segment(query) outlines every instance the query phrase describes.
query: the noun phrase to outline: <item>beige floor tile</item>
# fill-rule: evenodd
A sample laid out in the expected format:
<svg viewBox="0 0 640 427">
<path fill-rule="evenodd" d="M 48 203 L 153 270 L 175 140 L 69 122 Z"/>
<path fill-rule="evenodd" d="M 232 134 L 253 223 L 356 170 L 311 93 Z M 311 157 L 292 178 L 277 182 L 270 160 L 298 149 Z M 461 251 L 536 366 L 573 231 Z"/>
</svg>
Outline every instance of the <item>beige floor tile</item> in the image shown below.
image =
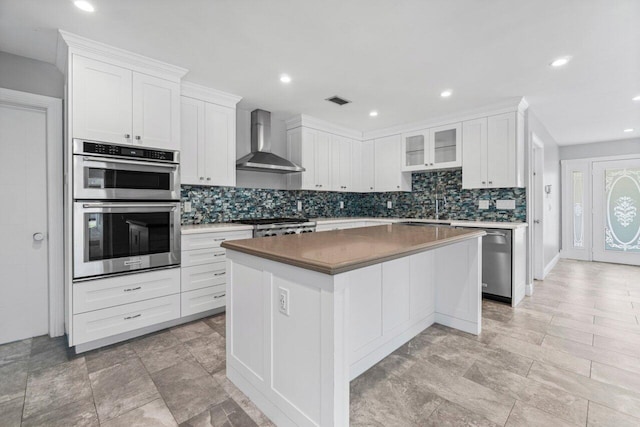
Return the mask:
<svg viewBox="0 0 640 427">
<path fill-rule="evenodd" d="M 553 387 L 558 387 L 566 392 L 603 405 L 632 416 L 640 416 L 640 395 L 622 388 L 603 383 L 599 381 L 589 378 L 549 365 L 534 362 L 530 371 L 528 377 L 532 379 L 546 384 Z"/>
<path fill-rule="evenodd" d="M 446 401 L 437 408 L 427 420 L 414 425 L 429 427 L 451 427 L 462 426 L 485 427 L 497 427 L 498 425 L 479 415 L 461 406 L 448 401 Z M 384 427 L 391 425 L 398 425 L 393 423 L 384 425 Z"/>
<path fill-rule="evenodd" d="M 579 374 L 588 377 L 590 373 L 590 361 L 583 357 L 579 357 L 548 347 L 535 345 L 519 340 L 503 336 L 498 336 L 490 344 L 491 346 L 515 353 L 537 361 L 550 364 Z M 545 340 L 549 339 L 548 335 Z"/>
<path fill-rule="evenodd" d="M 586 332 L 572 328 L 562 326 L 554 325 L 549 325 L 546 331 L 547 334 L 560 338 L 566 339 L 582 343 L 588 345 L 592 345 L 593 343 L 594 336 L 592 333 Z"/>
<path fill-rule="evenodd" d="M 640 425 L 640 418 L 633 417 L 619 412 L 594 402 L 589 403 L 588 421 L 587 426 L 590 427 L 636 427 Z"/>
<path fill-rule="evenodd" d="M 602 382 L 630 390 L 639 394 L 640 394 L 640 374 L 632 372 L 613 366 L 603 364 L 596 362 L 592 362 L 591 378 Z"/>
<path fill-rule="evenodd" d="M 640 359 L 618 352 L 599 347 L 583 344 L 573 341 L 547 335 L 543 341 L 542 347 L 555 349 L 577 357 L 610 365 L 615 366 L 634 372 L 640 373 Z"/>
<path fill-rule="evenodd" d="M 516 401 L 505 427 L 573 427 L 585 424 L 584 423 L 580 424 L 570 423 L 554 416 L 548 413 L 526 404 L 520 401 Z"/>
<path fill-rule="evenodd" d="M 635 340 L 620 339 L 596 335 L 594 338 L 593 346 L 603 348 L 636 357 L 640 357 L 640 343 L 637 339 Z M 640 359 L 638 359 L 638 360 L 640 364 Z"/>
<path fill-rule="evenodd" d="M 178 425 L 173 416 L 162 399 L 156 399 L 142 406 L 132 410 L 102 424 L 101 427 L 129 427 L 133 426 L 140 427 L 177 427 Z"/>
</svg>

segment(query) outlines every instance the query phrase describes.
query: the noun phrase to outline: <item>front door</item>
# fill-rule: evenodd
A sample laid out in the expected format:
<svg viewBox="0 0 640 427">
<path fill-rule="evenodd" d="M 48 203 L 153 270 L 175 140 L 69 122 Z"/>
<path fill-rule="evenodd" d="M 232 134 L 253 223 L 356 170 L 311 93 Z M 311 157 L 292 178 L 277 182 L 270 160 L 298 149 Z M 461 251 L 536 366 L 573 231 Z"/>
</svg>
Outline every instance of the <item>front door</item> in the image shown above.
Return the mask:
<svg viewBox="0 0 640 427">
<path fill-rule="evenodd" d="M 2 162 L 0 169 L 0 193 L 2 197 L 0 216 L 0 344 L 48 333 L 48 289 L 47 266 L 48 253 L 47 234 L 47 213 L 46 114 L 42 110 L 31 109 L 0 102 L 0 158 Z"/>
<path fill-rule="evenodd" d="M 593 260 L 607 262 L 640 265 L 640 159 L 593 162 Z"/>
</svg>

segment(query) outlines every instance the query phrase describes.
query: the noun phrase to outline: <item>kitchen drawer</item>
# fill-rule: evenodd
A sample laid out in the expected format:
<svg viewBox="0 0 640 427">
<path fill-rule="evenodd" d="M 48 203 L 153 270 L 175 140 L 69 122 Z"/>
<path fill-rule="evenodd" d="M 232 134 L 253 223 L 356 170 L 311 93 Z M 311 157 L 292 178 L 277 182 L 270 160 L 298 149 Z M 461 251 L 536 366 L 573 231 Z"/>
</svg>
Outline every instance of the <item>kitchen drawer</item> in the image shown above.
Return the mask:
<svg viewBox="0 0 640 427">
<path fill-rule="evenodd" d="M 219 248 L 221 243 L 226 240 L 234 240 L 252 238 L 252 231 L 246 230 L 248 231 L 224 232 L 218 232 L 195 234 L 183 235 L 181 238 L 181 248 L 184 257 L 184 251 L 188 251 L 215 248 Z"/>
<path fill-rule="evenodd" d="M 181 273 L 181 290 L 184 292 L 227 283 L 226 282 L 226 262 L 218 262 L 214 263 L 199 265 L 188 267 L 183 267 Z"/>
<path fill-rule="evenodd" d="M 159 297 L 174 294 L 180 292 L 180 268 L 173 268 L 95 280 L 73 283 L 73 313 L 77 314 Z"/>
<path fill-rule="evenodd" d="M 201 249 L 182 252 L 181 261 L 182 268 L 221 262 L 226 260 L 226 251 L 221 248 L 213 249 L 210 248 L 206 249 Z"/>
<path fill-rule="evenodd" d="M 226 304 L 226 286 L 225 284 L 181 293 L 181 311 L 183 317 L 190 315 L 225 306 Z"/>
<path fill-rule="evenodd" d="M 179 318 L 180 314 L 180 293 L 162 297 L 85 313 L 74 315 L 73 332 L 73 345 L 77 345 L 145 327 Z"/>
</svg>

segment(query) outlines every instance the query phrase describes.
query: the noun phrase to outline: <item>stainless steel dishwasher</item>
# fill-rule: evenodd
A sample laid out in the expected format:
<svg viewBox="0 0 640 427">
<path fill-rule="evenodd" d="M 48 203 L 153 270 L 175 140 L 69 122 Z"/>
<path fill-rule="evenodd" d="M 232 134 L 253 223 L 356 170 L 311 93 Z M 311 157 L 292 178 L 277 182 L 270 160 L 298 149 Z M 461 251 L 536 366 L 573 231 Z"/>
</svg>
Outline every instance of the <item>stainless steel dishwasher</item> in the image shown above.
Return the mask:
<svg viewBox="0 0 640 427">
<path fill-rule="evenodd" d="M 512 230 L 504 229 L 483 229 L 487 234 L 483 237 L 482 250 L 482 263 L 483 267 L 482 274 L 483 297 L 510 303 L 512 298 Z"/>
</svg>

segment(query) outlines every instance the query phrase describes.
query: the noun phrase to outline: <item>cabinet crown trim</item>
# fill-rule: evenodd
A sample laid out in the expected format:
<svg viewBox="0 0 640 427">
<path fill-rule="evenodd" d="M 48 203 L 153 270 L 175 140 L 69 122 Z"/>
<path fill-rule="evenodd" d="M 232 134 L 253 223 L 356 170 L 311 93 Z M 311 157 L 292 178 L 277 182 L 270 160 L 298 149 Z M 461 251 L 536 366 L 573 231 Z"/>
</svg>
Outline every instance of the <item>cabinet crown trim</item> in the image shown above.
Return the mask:
<svg viewBox="0 0 640 427">
<path fill-rule="evenodd" d="M 236 105 L 243 97 L 215 89 L 189 82 L 182 82 L 181 89 L 181 95 L 187 97 L 205 101 L 215 104 L 232 108 L 236 108 Z"/>
<path fill-rule="evenodd" d="M 169 77 L 179 81 L 189 70 L 181 67 L 160 61 L 135 53 L 99 42 L 59 29 L 58 31 L 59 35 L 57 62 L 57 66 L 64 74 L 66 71 L 66 64 L 64 51 L 68 48 L 74 53 L 80 54 L 84 53 L 101 56 L 105 58 L 123 62 L 132 66 L 140 68 L 141 73 L 146 70 L 148 74 L 166 78 Z"/>
<path fill-rule="evenodd" d="M 358 140 L 362 140 L 362 133 L 361 131 L 348 128 L 304 114 L 299 114 L 285 121 L 286 127 L 288 131 L 300 127 L 310 128 L 344 137 Z"/>
</svg>

